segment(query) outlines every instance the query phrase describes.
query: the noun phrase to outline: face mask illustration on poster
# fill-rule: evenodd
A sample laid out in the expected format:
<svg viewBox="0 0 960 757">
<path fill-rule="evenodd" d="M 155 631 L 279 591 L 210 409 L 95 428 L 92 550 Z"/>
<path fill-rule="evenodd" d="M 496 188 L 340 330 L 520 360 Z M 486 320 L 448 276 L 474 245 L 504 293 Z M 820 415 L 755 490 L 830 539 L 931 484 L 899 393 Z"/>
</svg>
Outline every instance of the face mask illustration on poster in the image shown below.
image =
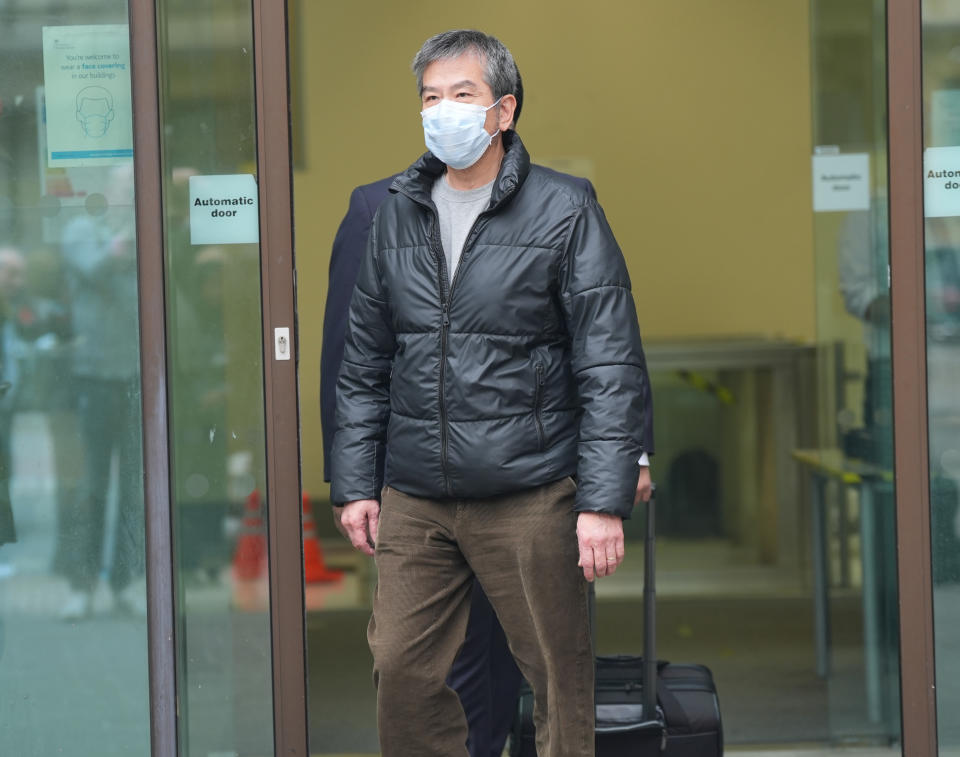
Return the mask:
<svg viewBox="0 0 960 757">
<path fill-rule="evenodd" d="M 113 98 L 110 92 L 106 88 L 98 86 L 92 86 L 83 88 L 77 96 L 77 119 L 80 123 L 84 134 L 88 137 L 99 138 L 105 136 L 114 117 Z"/>
</svg>

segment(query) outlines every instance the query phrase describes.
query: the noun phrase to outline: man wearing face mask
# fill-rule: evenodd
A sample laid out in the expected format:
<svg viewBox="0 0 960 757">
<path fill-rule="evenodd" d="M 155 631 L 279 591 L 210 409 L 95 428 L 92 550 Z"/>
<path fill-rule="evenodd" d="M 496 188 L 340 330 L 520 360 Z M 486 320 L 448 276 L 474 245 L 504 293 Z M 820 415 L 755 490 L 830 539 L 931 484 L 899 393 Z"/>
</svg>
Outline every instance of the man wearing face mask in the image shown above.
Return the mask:
<svg viewBox="0 0 960 757">
<path fill-rule="evenodd" d="M 515 714 L 521 675 L 510 652 L 501 626 L 481 586 L 475 580 L 471 594 L 471 604 L 464 643 L 451 668 L 447 682 L 457 693 L 464 710 L 468 724 L 467 747 L 471 757 L 497 757 L 501 754 Z M 337 231 L 331 254 L 328 289 L 324 318 L 320 394 L 326 481 L 330 481 L 330 459 L 335 431 L 336 383 L 343 353 L 347 312 L 374 214 L 379 206 L 389 195 L 389 188 L 398 175 L 355 188 L 351 194 L 349 208 Z M 644 411 L 644 449 L 653 454 L 652 393 L 647 388 Z M 522 78 L 517 70 L 516 105 L 511 128 L 516 129 L 523 103 Z M 644 460 L 641 469 L 643 499 L 649 498 L 649 468 Z M 593 198 L 595 194 L 592 184 L 585 178 L 568 178 Z M 333 508 L 340 529 L 339 518 L 342 508 Z"/>
<path fill-rule="evenodd" d="M 428 153 L 395 180 L 376 214 L 351 304 L 337 394 L 337 428 L 332 459 L 332 498 L 342 509 L 341 522 L 355 547 L 376 557 L 380 577 L 368 636 L 375 661 L 381 750 L 384 755 L 464 755 L 467 726 L 456 695 L 444 682 L 465 636 L 474 577 L 481 584 L 500 620 L 517 663 L 534 689 L 538 753 L 543 757 L 593 754 L 593 678 L 586 582 L 615 571 L 623 556 L 622 520 L 647 488 L 637 466 L 642 454 L 646 379 L 634 305 L 622 256 L 595 197 L 581 182 L 532 164 L 511 124 L 517 103 L 516 67 L 500 41 L 476 31 L 451 31 L 429 39 L 414 59 Z"/>
</svg>

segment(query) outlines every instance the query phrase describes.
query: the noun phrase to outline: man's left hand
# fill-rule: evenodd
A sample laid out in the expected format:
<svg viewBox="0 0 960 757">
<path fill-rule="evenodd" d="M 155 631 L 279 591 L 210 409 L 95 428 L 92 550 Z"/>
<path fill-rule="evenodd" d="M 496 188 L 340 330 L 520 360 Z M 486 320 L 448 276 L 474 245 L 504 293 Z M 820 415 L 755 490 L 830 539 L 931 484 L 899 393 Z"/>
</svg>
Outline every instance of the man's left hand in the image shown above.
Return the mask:
<svg viewBox="0 0 960 757">
<path fill-rule="evenodd" d="M 652 480 L 649 466 L 641 466 L 639 475 L 634 503 L 635 507 L 640 501 L 649 502 L 652 495 Z"/>
<path fill-rule="evenodd" d="M 586 580 L 592 582 L 595 577 L 603 577 L 614 573 L 624 557 L 624 541 L 622 519 L 616 515 L 593 512 L 581 512 L 578 517 L 577 530 L 580 557 L 578 564 L 583 570 Z"/>
</svg>

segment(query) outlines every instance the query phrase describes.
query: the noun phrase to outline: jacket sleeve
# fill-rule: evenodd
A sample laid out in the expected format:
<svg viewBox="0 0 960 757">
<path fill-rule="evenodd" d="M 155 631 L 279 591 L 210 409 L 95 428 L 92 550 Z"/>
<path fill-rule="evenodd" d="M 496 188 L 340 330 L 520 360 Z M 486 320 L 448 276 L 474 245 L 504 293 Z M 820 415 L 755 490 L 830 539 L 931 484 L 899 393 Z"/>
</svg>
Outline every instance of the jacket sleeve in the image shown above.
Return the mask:
<svg viewBox="0 0 960 757">
<path fill-rule="evenodd" d="M 640 351 L 642 366 L 644 374 L 644 412 L 643 439 L 644 451 L 648 456 L 653 457 L 655 450 L 655 444 L 653 422 L 653 403 L 652 390 L 646 365 L 645 357 L 641 345 Z M 598 200 L 595 188 L 591 182 L 585 178 L 577 179 L 590 199 L 594 201 Z"/>
<path fill-rule="evenodd" d="M 366 251 L 362 259 L 349 310 L 343 355 L 337 384 L 336 403 L 337 429 L 333 443 L 331 500 L 338 505 L 360 499 L 379 499 L 382 483 L 386 433 L 390 409 L 390 370 L 395 351 L 395 341 L 381 279 L 377 255 L 377 216 L 375 216 Z"/>
<path fill-rule="evenodd" d="M 571 343 L 571 358 L 581 414 L 578 445 L 578 487 L 575 510 L 604 512 L 627 518 L 631 514 L 638 476 L 638 459 L 644 451 L 644 408 L 647 392 L 647 381 L 635 306 L 624 259 L 600 206 L 594 200 L 579 208 L 572 222 L 560 269 L 561 299 Z"/>
</svg>

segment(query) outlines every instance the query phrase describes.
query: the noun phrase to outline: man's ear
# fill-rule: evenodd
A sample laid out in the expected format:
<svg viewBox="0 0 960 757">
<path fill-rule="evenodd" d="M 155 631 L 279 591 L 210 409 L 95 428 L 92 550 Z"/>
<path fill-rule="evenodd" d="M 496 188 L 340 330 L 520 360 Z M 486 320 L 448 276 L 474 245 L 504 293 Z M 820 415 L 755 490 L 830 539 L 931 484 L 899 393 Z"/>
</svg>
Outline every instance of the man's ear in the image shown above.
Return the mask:
<svg viewBox="0 0 960 757">
<path fill-rule="evenodd" d="M 502 97 L 499 106 L 499 113 L 498 126 L 501 131 L 505 131 L 510 129 L 512 125 L 516 108 L 516 100 L 515 96 L 511 94 L 507 94 Z"/>
</svg>

